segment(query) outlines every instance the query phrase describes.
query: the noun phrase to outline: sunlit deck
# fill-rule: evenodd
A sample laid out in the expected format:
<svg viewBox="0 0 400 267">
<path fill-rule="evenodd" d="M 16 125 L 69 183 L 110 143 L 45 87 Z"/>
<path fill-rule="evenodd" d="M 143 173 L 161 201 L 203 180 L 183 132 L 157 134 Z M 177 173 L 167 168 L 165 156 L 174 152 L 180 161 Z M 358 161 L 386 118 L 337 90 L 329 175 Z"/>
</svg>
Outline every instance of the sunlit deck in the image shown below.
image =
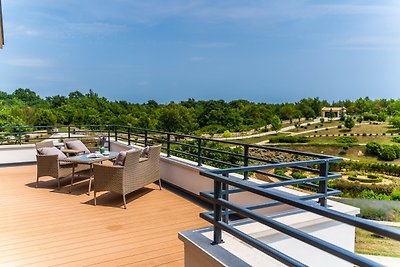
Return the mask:
<svg viewBox="0 0 400 267">
<path fill-rule="evenodd" d="M 51 178 L 47 181 L 43 178 L 39 188 L 35 188 L 36 174 L 36 165 L 30 166 L 8 167 L 0 168 L 0 266 L 87 266 L 91 265 L 102 266 L 182 266 L 184 258 L 183 244 L 178 238 L 178 232 L 208 225 L 205 221 L 199 218 L 199 213 L 205 210 L 202 207 L 166 189 L 158 190 L 158 185 L 151 185 L 127 196 L 127 211 L 122 208 L 122 199 L 120 195 L 108 193 L 99 196 L 97 206 L 93 206 L 92 196 L 85 195 L 87 188 L 86 180 L 76 186 L 70 195 L 66 186 L 56 191 L 56 180 Z M 69 184 L 67 178 L 61 185 Z"/>
</svg>

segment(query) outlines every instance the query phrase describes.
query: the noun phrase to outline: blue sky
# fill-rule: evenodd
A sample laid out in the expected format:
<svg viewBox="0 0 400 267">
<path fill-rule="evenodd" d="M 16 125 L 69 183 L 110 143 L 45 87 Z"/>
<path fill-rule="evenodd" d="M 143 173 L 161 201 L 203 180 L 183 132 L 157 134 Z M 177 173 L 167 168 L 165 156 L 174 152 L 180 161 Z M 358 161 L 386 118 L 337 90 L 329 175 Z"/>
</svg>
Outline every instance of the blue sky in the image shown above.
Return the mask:
<svg viewBox="0 0 400 267">
<path fill-rule="evenodd" d="M 291 102 L 306 97 L 318 97 L 329 100 L 350 99 L 367 96 L 371 98 L 400 98 L 400 0 L 326 1 L 278 0 L 274 1 L 228 0 L 67 0 L 2 0 L 5 34 L 5 47 L 0 52 L 0 90 L 10 92 L 20 87 L 33 89 L 42 96 L 61 94 L 66 96 L 70 91 L 79 90 L 85 93 L 90 89 L 110 99 L 143 103 L 152 98 L 162 103 L 189 99 L 246 99 L 258 102 Z"/>
</svg>

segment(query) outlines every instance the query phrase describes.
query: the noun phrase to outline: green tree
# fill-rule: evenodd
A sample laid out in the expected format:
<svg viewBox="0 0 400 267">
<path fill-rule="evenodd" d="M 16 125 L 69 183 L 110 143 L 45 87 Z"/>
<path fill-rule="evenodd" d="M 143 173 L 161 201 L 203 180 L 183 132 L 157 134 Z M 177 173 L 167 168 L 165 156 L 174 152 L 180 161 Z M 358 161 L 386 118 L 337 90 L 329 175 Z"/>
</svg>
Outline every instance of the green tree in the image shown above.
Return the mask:
<svg viewBox="0 0 400 267">
<path fill-rule="evenodd" d="M 280 119 L 277 115 L 275 115 L 271 118 L 271 122 L 272 130 L 273 130 L 277 132 L 281 129 L 282 129 L 282 123 Z"/>
<path fill-rule="evenodd" d="M 36 110 L 34 120 L 34 124 L 40 126 L 52 126 L 56 125 L 57 121 L 57 118 L 53 111 L 49 109 L 44 109 L 40 108 Z"/>
<path fill-rule="evenodd" d="M 183 106 L 173 103 L 163 108 L 160 113 L 158 120 L 158 125 L 162 131 L 163 130 L 170 132 L 180 132 L 187 133 L 195 129 L 195 124 L 191 115 L 188 109 Z"/>
<path fill-rule="evenodd" d="M 347 117 L 344 122 L 345 127 L 349 129 L 350 131 L 355 125 L 355 123 L 352 117 Z"/>
<path fill-rule="evenodd" d="M 400 129 L 400 116 L 395 116 L 390 120 L 390 124 L 394 127 Z"/>
</svg>

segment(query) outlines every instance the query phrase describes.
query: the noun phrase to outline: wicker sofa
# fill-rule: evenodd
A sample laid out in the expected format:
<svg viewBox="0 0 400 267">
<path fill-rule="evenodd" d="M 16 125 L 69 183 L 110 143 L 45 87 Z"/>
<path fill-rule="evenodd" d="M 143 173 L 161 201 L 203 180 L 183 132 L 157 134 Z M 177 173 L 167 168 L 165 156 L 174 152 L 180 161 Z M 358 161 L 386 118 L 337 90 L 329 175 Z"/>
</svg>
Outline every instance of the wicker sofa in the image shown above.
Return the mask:
<svg viewBox="0 0 400 267">
<path fill-rule="evenodd" d="M 161 145 L 150 146 L 148 152 L 148 158 L 140 158 L 141 150 L 139 149 L 126 151 L 126 156 L 124 165 L 122 166 L 117 165 L 109 166 L 97 164 L 94 165 L 94 205 L 96 205 L 96 193 L 102 191 L 110 191 L 123 195 L 124 208 L 126 209 L 126 195 L 158 180 L 160 189 L 161 191 L 160 168 L 160 159 Z"/>
</svg>

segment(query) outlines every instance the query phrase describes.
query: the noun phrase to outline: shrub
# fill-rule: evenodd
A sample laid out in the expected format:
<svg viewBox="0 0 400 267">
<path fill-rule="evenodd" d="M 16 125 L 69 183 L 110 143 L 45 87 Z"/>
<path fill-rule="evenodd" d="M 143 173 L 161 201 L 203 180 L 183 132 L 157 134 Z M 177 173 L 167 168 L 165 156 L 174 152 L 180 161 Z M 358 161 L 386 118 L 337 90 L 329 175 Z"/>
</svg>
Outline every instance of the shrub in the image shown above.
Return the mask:
<svg viewBox="0 0 400 267">
<path fill-rule="evenodd" d="M 358 177 L 354 175 L 348 177 L 348 180 L 352 181 L 356 181 L 364 183 L 378 183 L 382 182 L 383 179 L 381 177 L 369 178 Z"/>
<path fill-rule="evenodd" d="M 315 128 L 318 128 L 320 126 L 316 125 L 315 124 Z"/>
<path fill-rule="evenodd" d="M 285 174 L 287 170 L 287 168 L 281 168 L 277 169 L 274 169 L 274 174 L 275 174 L 286 177 L 288 176 Z"/>
<path fill-rule="evenodd" d="M 307 178 L 306 177 L 306 176 L 299 171 L 296 171 L 292 172 L 291 176 L 295 179 Z"/>
<path fill-rule="evenodd" d="M 339 130 L 340 128 L 341 130 L 342 126 L 340 123 L 337 127 L 338 127 Z"/>
<path fill-rule="evenodd" d="M 368 154 L 375 155 L 379 155 L 381 150 L 382 145 L 374 141 L 372 142 L 368 142 L 366 146 L 366 151 Z"/>
<path fill-rule="evenodd" d="M 391 200 L 393 200 L 400 201 L 400 190 L 394 190 L 391 195 Z"/>
<path fill-rule="evenodd" d="M 357 143 L 358 141 L 359 140 L 355 137 L 344 136 L 342 137 L 337 137 L 335 138 L 336 142 L 341 143 L 351 144 L 352 143 Z"/>
<path fill-rule="evenodd" d="M 277 137 L 272 137 L 268 140 L 270 140 L 270 143 L 306 143 L 310 141 L 310 138 L 305 136 L 275 136 Z"/>
<path fill-rule="evenodd" d="M 362 136 L 367 136 L 367 133 L 363 133 Z"/>
<path fill-rule="evenodd" d="M 400 143 L 400 136 L 395 136 L 397 137 L 394 137 L 390 140 L 393 142 Z"/>
<path fill-rule="evenodd" d="M 349 117 L 345 119 L 344 123 L 345 127 L 349 129 L 350 131 L 355 125 L 355 124 L 354 120 L 350 117 Z"/>
<path fill-rule="evenodd" d="M 231 132 L 229 130 L 225 130 L 222 136 L 222 138 L 228 138 L 232 136 Z"/>
<path fill-rule="evenodd" d="M 362 208 L 359 215 L 356 216 L 366 219 L 373 220 L 377 220 L 382 221 L 386 219 L 386 215 L 384 211 L 378 208 L 370 207 L 366 207 Z"/>
<path fill-rule="evenodd" d="M 388 161 L 392 161 L 397 158 L 397 154 L 396 151 L 393 146 L 389 145 L 383 145 L 380 150 L 379 157 L 380 159 Z"/>
</svg>

